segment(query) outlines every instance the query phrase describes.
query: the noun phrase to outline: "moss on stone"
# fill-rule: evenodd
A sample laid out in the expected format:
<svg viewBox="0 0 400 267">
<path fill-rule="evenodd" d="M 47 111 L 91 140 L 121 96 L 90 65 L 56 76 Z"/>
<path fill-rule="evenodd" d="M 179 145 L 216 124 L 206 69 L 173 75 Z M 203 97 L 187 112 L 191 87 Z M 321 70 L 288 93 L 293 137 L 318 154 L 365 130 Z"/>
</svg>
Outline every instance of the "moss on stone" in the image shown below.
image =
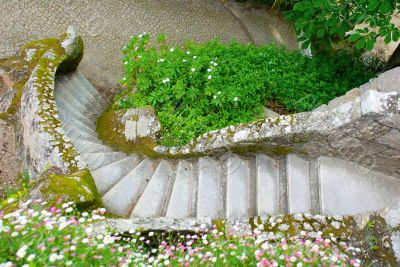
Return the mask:
<svg viewBox="0 0 400 267">
<path fill-rule="evenodd" d="M 95 208 L 102 206 L 102 201 L 92 176 L 88 169 L 85 169 L 70 175 L 65 175 L 59 174 L 51 170 L 41 179 L 38 181 L 39 185 L 39 190 L 44 199 L 50 203 L 55 203 L 60 197 L 65 201 L 71 201 L 77 204 L 78 209 L 83 210 Z"/>
<path fill-rule="evenodd" d="M 96 127 L 97 129 L 98 137 L 106 144 L 117 150 L 127 153 L 133 153 L 144 154 L 150 157 L 158 157 L 163 156 L 162 155 L 153 150 L 158 145 L 155 141 L 150 138 L 146 138 L 142 137 L 134 141 L 130 141 L 126 140 L 124 133 L 124 125 L 120 122 L 119 118 L 122 117 L 126 110 L 107 110 L 98 118 Z M 136 115 L 133 119 L 137 120 Z"/>
</svg>

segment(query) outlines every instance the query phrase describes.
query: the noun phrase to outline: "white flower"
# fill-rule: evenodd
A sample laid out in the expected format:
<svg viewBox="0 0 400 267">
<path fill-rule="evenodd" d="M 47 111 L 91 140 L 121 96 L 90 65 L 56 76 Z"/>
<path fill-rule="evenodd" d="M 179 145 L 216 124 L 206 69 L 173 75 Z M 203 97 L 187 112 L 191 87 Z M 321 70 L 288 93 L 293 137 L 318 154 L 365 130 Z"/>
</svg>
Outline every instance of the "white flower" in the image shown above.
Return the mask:
<svg viewBox="0 0 400 267">
<path fill-rule="evenodd" d="M 176 48 L 170 48 L 170 52 L 173 52 L 175 49 Z"/>
<path fill-rule="evenodd" d="M 110 244 L 114 242 L 114 238 L 110 236 L 106 236 L 103 241 L 105 245 L 106 244 Z"/>
<path fill-rule="evenodd" d="M 18 232 L 13 232 L 11 235 L 11 237 L 15 237 L 18 236 Z"/>
<path fill-rule="evenodd" d="M 213 98 L 216 99 L 217 97 L 218 96 L 214 95 Z"/>
<path fill-rule="evenodd" d="M 213 63 L 214 66 L 218 66 L 218 64 L 217 63 Z"/>
<path fill-rule="evenodd" d="M 49 261 L 52 262 L 56 261 L 57 259 L 57 254 L 53 253 L 49 256 Z"/>
<path fill-rule="evenodd" d="M 209 68 L 208 67 L 207 71 L 210 72 L 213 70 Z"/>
<path fill-rule="evenodd" d="M 103 249 L 105 247 L 104 244 L 99 244 L 98 247 L 98 249 Z"/>
<path fill-rule="evenodd" d="M 164 84 L 170 81 L 170 79 L 168 78 L 166 78 L 162 80 L 163 85 Z"/>
<path fill-rule="evenodd" d="M 181 61 L 183 62 L 187 62 L 187 60 L 185 59 L 183 60 Z"/>
<path fill-rule="evenodd" d="M 16 257 L 23 258 L 24 258 L 26 254 L 26 249 L 27 251 L 28 246 L 25 245 L 23 246 L 18 250 L 16 254 L 18 256 Z"/>
<path fill-rule="evenodd" d="M 164 263 L 165 265 L 169 265 L 170 263 L 170 261 L 169 260 L 165 260 Z"/>
<path fill-rule="evenodd" d="M 332 256 L 331 260 L 334 262 L 335 262 L 339 259 L 335 256 Z"/>
<path fill-rule="evenodd" d="M 129 63 L 127 61 L 123 63 L 126 65 Z"/>
<path fill-rule="evenodd" d="M 86 244 L 90 241 L 89 240 L 88 238 L 84 238 L 83 240 L 82 238 L 82 243 L 85 244 Z"/>
<path fill-rule="evenodd" d="M 69 204 L 67 203 L 63 203 L 62 206 L 63 209 L 65 209 L 69 207 Z"/>
<path fill-rule="evenodd" d="M 64 256 L 60 254 L 61 255 L 57 255 L 57 260 L 61 260 L 65 257 Z"/>
<path fill-rule="evenodd" d="M 76 250 L 76 246 L 72 245 L 72 247 L 71 245 L 69 249 L 71 250 L 69 251 L 75 251 Z"/>
<path fill-rule="evenodd" d="M 191 68 L 191 71 L 194 72 L 195 72 L 196 69 L 195 68 Z"/>
<path fill-rule="evenodd" d="M 238 97 L 234 97 L 234 99 L 233 99 L 235 102 L 238 101 Z"/>
<path fill-rule="evenodd" d="M 7 202 L 9 204 L 14 202 L 14 198 L 9 198 Z"/>
<path fill-rule="evenodd" d="M 154 235 L 154 232 L 149 232 L 149 235 L 150 237 Z"/>
<path fill-rule="evenodd" d="M 164 62 L 166 60 L 164 59 L 161 59 L 157 60 L 157 62 Z"/>
<path fill-rule="evenodd" d="M 69 213 L 73 211 L 73 209 L 74 208 L 70 207 L 66 209 L 65 208 L 65 212 Z"/>
<path fill-rule="evenodd" d="M 190 53 L 190 51 L 188 51 L 185 53 L 189 55 Z"/>
<path fill-rule="evenodd" d="M 29 267 L 29 265 L 28 264 L 24 264 L 24 265 L 21 266 L 23 267 Z"/>
<path fill-rule="evenodd" d="M 66 266 L 70 266 L 74 263 L 72 261 L 68 261 L 67 263 L 66 261 Z"/>
<path fill-rule="evenodd" d="M 30 262 L 37 256 L 34 254 L 32 254 L 28 256 L 27 259 L 28 262 Z"/>
<path fill-rule="evenodd" d="M 200 253 L 199 255 L 198 253 L 198 257 L 200 260 L 203 256 L 204 255 Z"/>
<path fill-rule="evenodd" d="M 198 56 L 193 56 L 193 59 L 196 59 L 197 57 Z"/>
<path fill-rule="evenodd" d="M 212 79 L 212 75 L 208 75 L 208 79 L 211 80 Z"/>
</svg>

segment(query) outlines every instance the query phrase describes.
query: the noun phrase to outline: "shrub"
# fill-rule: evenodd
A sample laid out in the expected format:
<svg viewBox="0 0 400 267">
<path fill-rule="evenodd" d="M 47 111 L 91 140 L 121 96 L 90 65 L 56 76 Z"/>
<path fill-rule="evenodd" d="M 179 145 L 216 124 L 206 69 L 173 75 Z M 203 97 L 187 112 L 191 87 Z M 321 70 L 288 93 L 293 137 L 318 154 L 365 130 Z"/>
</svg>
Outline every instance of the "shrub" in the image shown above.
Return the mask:
<svg viewBox="0 0 400 267">
<path fill-rule="evenodd" d="M 239 123 L 248 122 L 264 117 L 263 110 L 264 106 L 275 107 L 290 113 L 308 111 L 345 93 L 350 89 L 364 83 L 375 75 L 375 71 L 365 66 L 351 52 L 342 52 L 331 57 L 317 56 L 310 58 L 297 51 L 288 52 L 282 47 L 271 45 L 258 47 L 254 45 L 244 45 L 233 42 L 228 46 L 215 39 L 205 44 L 196 44 L 188 42 L 181 47 L 170 47 L 166 45 L 164 36 L 158 35 L 157 45 L 150 44 L 150 35 L 145 34 L 141 36 L 134 36 L 123 51 L 124 57 L 125 75 L 122 82 L 130 88 L 117 97 L 113 108 L 142 107 L 148 105 L 154 106 L 163 128 L 163 132 L 160 142 L 165 145 L 183 145 L 193 138 L 208 131 Z M 137 85 L 137 90 L 133 90 Z"/>
<path fill-rule="evenodd" d="M 220 230 L 214 228 L 198 227 L 186 234 L 182 233 L 174 240 L 165 235 L 149 231 L 132 231 L 124 233 L 112 234 L 110 230 L 102 234 L 96 233 L 93 223 L 103 220 L 105 211 L 101 209 L 88 213 L 77 213 L 73 203 L 60 203 L 54 207 L 47 207 L 45 202 L 38 200 L 30 200 L 21 204 L 21 208 L 11 213 L 0 212 L 0 266 L 4 267 L 19 266 L 27 267 L 40 266 L 219 266 L 360 266 L 360 260 L 352 258 L 358 249 L 351 247 L 332 236 L 328 237 L 311 237 L 305 232 L 291 238 L 286 238 L 280 234 L 266 233 L 256 229 L 240 232 L 234 229 Z"/>
</svg>

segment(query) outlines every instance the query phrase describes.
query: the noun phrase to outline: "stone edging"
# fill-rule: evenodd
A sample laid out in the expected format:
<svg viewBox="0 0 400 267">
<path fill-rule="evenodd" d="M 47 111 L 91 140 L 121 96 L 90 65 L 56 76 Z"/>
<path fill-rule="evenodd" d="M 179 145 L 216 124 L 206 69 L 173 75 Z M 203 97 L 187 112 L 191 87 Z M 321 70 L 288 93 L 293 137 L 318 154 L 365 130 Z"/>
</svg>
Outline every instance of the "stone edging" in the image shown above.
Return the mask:
<svg viewBox="0 0 400 267">
<path fill-rule="evenodd" d="M 31 177 L 41 174 L 51 167 L 55 167 L 65 174 L 70 174 L 86 168 L 82 162 L 72 143 L 65 134 L 61 128 L 61 123 L 59 119 L 54 95 L 55 79 L 56 72 L 60 71 L 60 67 L 63 63 L 69 61 L 76 56 L 73 51 L 76 43 L 81 42 L 80 36 L 75 31 L 72 27 L 69 27 L 66 34 L 59 39 L 47 39 L 33 42 L 25 46 L 23 54 L 30 55 L 26 59 L 29 64 L 34 64 L 33 70 L 23 90 L 20 109 L 20 123 L 22 144 L 21 144 L 23 167 L 29 170 Z"/>
</svg>

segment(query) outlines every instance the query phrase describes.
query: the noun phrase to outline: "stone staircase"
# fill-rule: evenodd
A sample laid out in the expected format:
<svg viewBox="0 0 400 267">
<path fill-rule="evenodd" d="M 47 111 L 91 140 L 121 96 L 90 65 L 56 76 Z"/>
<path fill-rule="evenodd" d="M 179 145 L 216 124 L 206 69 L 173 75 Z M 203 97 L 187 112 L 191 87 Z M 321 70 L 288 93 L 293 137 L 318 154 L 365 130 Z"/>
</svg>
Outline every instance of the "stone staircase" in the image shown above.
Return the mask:
<svg viewBox="0 0 400 267">
<path fill-rule="evenodd" d="M 273 158 L 264 154 L 252 154 L 242 155 L 231 153 L 218 157 L 201 157 L 185 159 L 154 159 L 139 155 L 117 152 L 105 145 L 98 139 L 96 131 L 96 119 L 106 105 L 104 99 L 83 75 L 79 71 L 65 75 L 58 75 L 56 81 L 55 96 L 63 129 L 73 143 L 93 175 L 99 192 L 108 211 L 116 215 L 130 217 L 209 218 L 228 218 L 249 217 L 258 215 L 292 213 L 313 213 L 342 215 L 360 213 L 387 207 L 400 198 L 400 180 L 386 175 L 368 170 L 337 158 L 321 157 L 312 159 L 293 154 Z"/>
</svg>

